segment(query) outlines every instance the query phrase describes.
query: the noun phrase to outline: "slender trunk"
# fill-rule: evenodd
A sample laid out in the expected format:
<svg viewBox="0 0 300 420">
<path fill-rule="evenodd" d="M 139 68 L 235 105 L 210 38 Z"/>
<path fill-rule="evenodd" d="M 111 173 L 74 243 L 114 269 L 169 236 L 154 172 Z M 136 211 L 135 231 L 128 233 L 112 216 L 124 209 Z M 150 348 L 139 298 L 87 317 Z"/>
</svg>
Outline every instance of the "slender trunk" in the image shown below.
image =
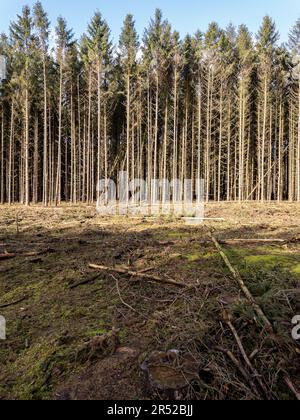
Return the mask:
<svg viewBox="0 0 300 420">
<path fill-rule="evenodd" d="M 38 192 L 39 172 L 39 124 L 38 117 L 36 116 L 34 124 L 34 153 L 33 166 L 34 164 L 33 173 L 33 202 L 35 205 L 38 201 Z"/>
<path fill-rule="evenodd" d="M 55 193 L 55 204 L 60 206 L 61 202 L 61 184 L 62 162 L 62 106 L 63 84 L 63 73 L 62 64 L 61 62 L 60 69 L 60 77 L 59 100 L 59 116 L 58 139 L 57 162 L 56 184 Z"/>
<path fill-rule="evenodd" d="M 97 100 L 98 98 L 97 105 L 98 109 L 97 110 L 97 116 L 98 120 L 97 122 L 98 128 L 97 126 L 98 132 L 97 153 L 97 182 L 99 182 L 101 178 L 101 68 L 100 61 L 99 59 L 98 66 L 97 89 Z M 97 200 L 99 197 L 99 193 L 97 188 Z"/>
<path fill-rule="evenodd" d="M 10 131 L 9 148 L 9 154 L 8 175 L 8 204 L 10 205 L 13 201 L 12 186 L 14 178 L 13 169 L 13 161 L 14 157 L 13 148 L 14 126 L 14 99 L 12 100 L 11 111 Z"/>
<path fill-rule="evenodd" d="M 265 152 L 267 124 L 267 115 L 268 95 L 268 91 L 267 78 L 265 75 L 264 88 L 264 96 L 263 117 L 262 137 L 261 154 L 261 201 L 263 202 L 265 199 Z"/>
<path fill-rule="evenodd" d="M 28 89 L 26 86 L 25 97 L 25 166 L 24 170 L 25 172 L 24 176 L 25 186 L 24 185 L 25 191 L 25 205 L 29 207 L 30 201 L 30 191 L 29 170 L 29 94 Z"/>
<path fill-rule="evenodd" d="M 43 63 L 44 93 L 44 135 L 43 158 L 43 203 L 46 207 L 48 204 L 48 182 L 49 184 L 48 175 L 48 122 L 47 99 L 47 81 L 46 66 L 45 55 L 44 53 Z"/>
<path fill-rule="evenodd" d="M 1 192 L 1 196 L 0 201 L 2 205 L 4 202 L 5 197 L 4 196 L 4 172 L 4 109 L 2 105 L 1 120 L 1 154 L 0 158 L 1 170 L 0 177 L 1 175 L 1 184 L 0 188 Z"/>
</svg>

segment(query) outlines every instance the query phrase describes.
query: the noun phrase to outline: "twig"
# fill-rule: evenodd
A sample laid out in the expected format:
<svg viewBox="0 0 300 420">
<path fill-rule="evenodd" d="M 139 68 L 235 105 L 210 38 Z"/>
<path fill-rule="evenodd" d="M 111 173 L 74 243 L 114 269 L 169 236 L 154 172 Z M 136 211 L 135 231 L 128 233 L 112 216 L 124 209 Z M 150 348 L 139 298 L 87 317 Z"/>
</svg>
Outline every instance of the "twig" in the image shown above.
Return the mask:
<svg viewBox="0 0 300 420">
<path fill-rule="evenodd" d="M 135 277 L 164 284 L 168 284 L 179 287 L 187 287 L 186 283 L 176 281 L 171 279 L 165 279 L 155 276 L 149 275 L 142 273 L 120 268 L 114 267 L 109 267 L 101 265 L 89 264 L 89 268 L 97 270 L 105 271 L 120 274 L 126 275 L 131 277 Z"/>
<path fill-rule="evenodd" d="M 246 381 L 248 382 L 256 396 L 261 399 L 261 396 L 255 384 L 252 379 L 248 374 L 242 365 L 232 352 L 221 347 L 216 347 L 216 350 L 221 352 L 227 355 L 228 357 L 237 368 L 240 372 Z"/>
<path fill-rule="evenodd" d="M 246 363 L 246 364 L 252 373 L 254 377 L 257 381 L 265 395 L 268 399 L 270 399 L 268 390 L 267 389 L 264 383 L 261 378 L 261 376 L 258 372 L 253 366 L 248 356 L 247 355 L 241 340 L 235 328 L 230 320 L 226 321 L 226 322 L 230 329 L 237 343 L 241 353 Z"/>
<path fill-rule="evenodd" d="M 270 243 L 286 243 L 287 241 L 283 239 L 273 238 L 275 239 L 270 238 L 262 239 L 264 238 L 255 239 L 251 238 L 251 239 L 242 238 L 238 238 L 236 239 L 220 240 L 219 243 L 222 244 L 227 244 L 229 245 L 239 243 L 248 243 L 250 244 L 263 243 L 261 244 L 265 243 L 269 244 Z"/>
<path fill-rule="evenodd" d="M 19 234 L 19 230 L 20 232 L 19 227 L 19 214 L 17 211 L 16 216 L 16 232 L 18 236 Z"/>
<path fill-rule="evenodd" d="M 18 257 L 33 257 L 42 255 L 48 253 L 46 252 L 50 252 L 48 250 L 44 250 L 44 251 L 37 252 L 33 252 L 21 253 L 20 254 L 16 253 L 8 253 L 0 254 L 0 261 L 3 260 L 12 259 Z"/>
<path fill-rule="evenodd" d="M 8 303 L 4 304 L 0 304 L 0 307 L 1 309 L 16 305 L 19 303 L 23 302 L 26 298 L 27 300 L 27 296 L 25 296 L 15 301 Z"/>
<path fill-rule="evenodd" d="M 157 267 L 153 266 L 154 267 L 150 267 L 143 269 L 139 270 L 139 273 L 142 274 L 155 270 Z"/>
<path fill-rule="evenodd" d="M 97 275 L 92 276 L 76 283 L 71 285 L 70 284 L 70 289 L 74 289 L 78 287 L 92 282 L 98 279 L 100 275 L 101 274 L 97 274 Z"/>
<path fill-rule="evenodd" d="M 219 243 L 209 230 L 209 235 L 220 255 L 233 276 L 238 283 L 241 289 L 259 316 L 263 321 L 267 330 L 271 333 L 273 333 L 273 328 L 271 324 L 260 307 L 256 302 L 254 298 L 244 282 L 240 274 L 231 264 L 228 258 L 222 249 Z"/>
<path fill-rule="evenodd" d="M 300 401 L 300 392 L 296 389 L 294 385 L 290 379 L 291 378 L 285 377 L 285 382 L 298 401 Z"/>
<path fill-rule="evenodd" d="M 132 311 L 136 313 L 140 316 L 144 318 L 144 319 L 148 319 L 146 317 L 131 306 L 125 302 L 121 295 L 118 279 L 113 275 L 111 273 L 111 277 L 115 280 L 116 284 L 116 286 L 119 298 L 123 305 L 130 309 Z"/>
</svg>

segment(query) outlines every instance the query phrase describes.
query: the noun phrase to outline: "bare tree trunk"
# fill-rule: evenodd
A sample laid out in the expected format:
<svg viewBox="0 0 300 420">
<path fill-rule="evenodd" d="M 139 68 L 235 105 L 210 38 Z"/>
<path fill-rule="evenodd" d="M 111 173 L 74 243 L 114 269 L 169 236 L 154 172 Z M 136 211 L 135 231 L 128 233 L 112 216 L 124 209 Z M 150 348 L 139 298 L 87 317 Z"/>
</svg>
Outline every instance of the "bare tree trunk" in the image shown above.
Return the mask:
<svg viewBox="0 0 300 420">
<path fill-rule="evenodd" d="M 29 207 L 30 201 L 30 193 L 29 172 L 29 95 L 28 88 L 26 88 L 25 95 L 25 169 L 24 167 L 25 172 L 24 177 L 25 175 L 25 180 L 24 178 L 25 184 L 24 186 L 25 190 L 25 205 Z"/>
<path fill-rule="evenodd" d="M 14 182 L 13 166 L 14 152 L 13 147 L 14 127 L 14 99 L 12 99 L 11 112 L 10 130 L 9 149 L 9 153 L 8 174 L 8 203 L 9 205 L 13 202 L 12 185 Z"/>
<path fill-rule="evenodd" d="M 33 203 L 37 205 L 38 199 L 38 192 L 39 172 L 39 123 L 37 115 L 35 118 L 34 127 L 34 159 L 33 166 L 34 164 L 33 173 Z"/>
<path fill-rule="evenodd" d="M 0 174 L 1 178 L 1 183 L 0 190 L 1 190 L 0 197 L 1 195 L 0 200 L 1 204 L 5 203 L 4 202 L 5 197 L 4 196 L 4 162 L 5 164 L 4 157 L 4 109 L 2 104 L 1 121 L 1 157 L 0 155 L 1 170 Z"/>
<path fill-rule="evenodd" d="M 60 67 L 60 78 L 59 99 L 59 117 L 58 138 L 57 163 L 56 183 L 55 194 L 55 204 L 60 206 L 61 202 L 61 185 L 62 163 L 62 105 L 63 75 L 62 64 Z"/>
<path fill-rule="evenodd" d="M 128 72 L 126 81 L 127 93 L 126 114 L 126 137 L 127 141 L 126 145 L 127 149 L 126 154 L 126 167 L 127 175 L 129 178 L 130 174 L 130 105 L 131 101 L 130 94 L 131 94 L 130 89 L 130 75 Z M 127 209 L 129 205 L 129 186 L 127 182 L 126 191 L 126 199 Z"/>
<path fill-rule="evenodd" d="M 218 164 L 218 184 L 217 199 L 219 203 L 221 199 L 221 172 L 222 152 L 223 132 L 223 81 L 221 82 L 220 101 L 220 108 L 219 110 L 220 114 L 219 135 L 219 143 Z"/>
<path fill-rule="evenodd" d="M 43 62 L 44 94 L 44 135 L 43 158 L 43 203 L 46 207 L 48 204 L 48 182 L 49 184 L 48 175 L 48 122 L 47 99 L 47 85 L 46 64 L 45 57 L 44 55 Z"/>
<path fill-rule="evenodd" d="M 265 75 L 264 86 L 264 96 L 263 117 L 262 137 L 261 154 L 261 201 L 263 202 L 265 199 L 265 152 L 267 124 L 267 109 L 268 99 L 267 82 L 267 78 Z"/>
<path fill-rule="evenodd" d="M 98 66 L 97 89 L 97 100 L 98 98 L 97 104 L 98 108 L 97 113 L 98 120 L 97 122 L 98 136 L 98 140 L 97 145 L 98 143 L 97 150 L 97 182 L 99 182 L 101 178 L 101 68 L 100 61 L 99 59 Z M 97 199 L 99 198 L 99 194 L 97 191 Z"/>
<path fill-rule="evenodd" d="M 87 189 L 86 200 L 88 204 L 90 202 L 90 198 L 91 176 L 91 115 L 92 109 L 91 111 L 92 100 L 91 96 L 92 82 L 91 70 L 89 70 L 88 92 L 88 117 L 87 138 L 87 169 L 86 167 L 87 175 Z"/>
<path fill-rule="evenodd" d="M 298 87 L 298 117 L 297 144 L 297 155 L 296 164 L 297 182 L 297 200 L 299 203 L 300 199 L 300 78 L 299 76 Z"/>
</svg>

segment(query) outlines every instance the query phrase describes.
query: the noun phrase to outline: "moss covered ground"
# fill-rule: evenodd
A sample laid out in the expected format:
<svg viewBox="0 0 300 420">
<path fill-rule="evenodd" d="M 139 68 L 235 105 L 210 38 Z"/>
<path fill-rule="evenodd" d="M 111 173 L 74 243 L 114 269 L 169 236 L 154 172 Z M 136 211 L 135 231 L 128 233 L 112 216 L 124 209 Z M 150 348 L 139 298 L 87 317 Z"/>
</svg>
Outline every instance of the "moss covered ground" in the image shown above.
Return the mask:
<svg viewBox="0 0 300 420">
<path fill-rule="evenodd" d="M 7 341 L 0 341 L 0 399 L 89 399 L 106 398 L 129 399 L 160 398 L 150 392 L 140 371 L 140 364 L 151 351 L 176 348 L 184 352 L 192 352 L 207 374 L 184 396 L 205 399 L 256 399 L 253 394 L 240 378 L 236 368 L 225 356 L 218 353 L 216 347 L 225 346 L 241 358 L 222 318 L 224 307 L 231 312 L 237 329 L 243 338 L 248 354 L 258 351 L 258 355 L 253 362 L 258 370 L 267 378 L 270 395 L 275 399 L 292 399 L 293 395 L 284 383 L 284 376 L 289 375 L 299 387 L 299 363 L 300 345 L 291 339 L 291 318 L 300 311 L 300 206 L 292 204 L 208 204 L 207 217 L 224 217 L 224 222 L 208 222 L 199 226 L 188 226 L 181 220 L 114 217 L 99 217 L 93 207 L 86 206 L 53 208 L 9 206 L 0 207 L 0 254 L 15 253 L 15 258 L 0 260 L 0 314 L 7 319 Z M 276 339 L 262 336 L 252 308 L 246 300 L 207 235 L 207 229 L 212 229 L 218 239 L 249 238 L 282 238 L 288 242 L 281 244 L 242 244 L 223 247 L 229 259 L 238 270 L 274 327 Z M 90 263 L 127 268 L 186 283 L 187 289 L 179 290 L 171 286 L 100 271 L 95 279 L 95 271 L 89 268 Z M 104 352 L 91 361 L 79 358 L 81 350 L 94 338 L 107 335 L 117 330 L 118 344 L 110 353 Z M 86 284 L 73 288 L 74 284 L 90 279 Z"/>
</svg>

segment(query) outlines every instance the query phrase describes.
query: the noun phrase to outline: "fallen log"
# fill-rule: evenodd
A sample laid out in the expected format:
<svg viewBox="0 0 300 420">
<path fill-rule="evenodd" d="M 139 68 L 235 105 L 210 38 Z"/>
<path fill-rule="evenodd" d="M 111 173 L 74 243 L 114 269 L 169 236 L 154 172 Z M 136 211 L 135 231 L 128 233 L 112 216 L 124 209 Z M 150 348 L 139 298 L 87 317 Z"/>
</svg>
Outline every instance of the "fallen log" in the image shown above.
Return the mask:
<svg viewBox="0 0 300 420">
<path fill-rule="evenodd" d="M 229 270 L 239 285 L 246 297 L 252 305 L 255 310 L 257 314 L 263 321 L 266 328 L 269 332 L 273 333 L 273 328 L 271 324 L 260 307 L 256 302 L 250 291 L 247 287 L 240 274 L 237 269 L 233 267 L 225 253 L 223 251 L 219 243 L 210 231 L 209 235 L 211 239 L 223 260 Z"/>
<path fill-rule="evenodd" d="M 128 269 L 119 268 L 115 267 L 109 267 L 101 265 L 91 264 L 89 264 L 89 268 L 97 270 L 115 273 L 132 277 L 140 278 L 146 280 L 163 284 L 167 284 L 179 287 L 188 287 L 185 283 L 177 281 L 171 279 L 167 279 L 161 278 L 157 276 L 152 275 L 148 275 L 140 272 L 132 271 Z"/>
</svg>

